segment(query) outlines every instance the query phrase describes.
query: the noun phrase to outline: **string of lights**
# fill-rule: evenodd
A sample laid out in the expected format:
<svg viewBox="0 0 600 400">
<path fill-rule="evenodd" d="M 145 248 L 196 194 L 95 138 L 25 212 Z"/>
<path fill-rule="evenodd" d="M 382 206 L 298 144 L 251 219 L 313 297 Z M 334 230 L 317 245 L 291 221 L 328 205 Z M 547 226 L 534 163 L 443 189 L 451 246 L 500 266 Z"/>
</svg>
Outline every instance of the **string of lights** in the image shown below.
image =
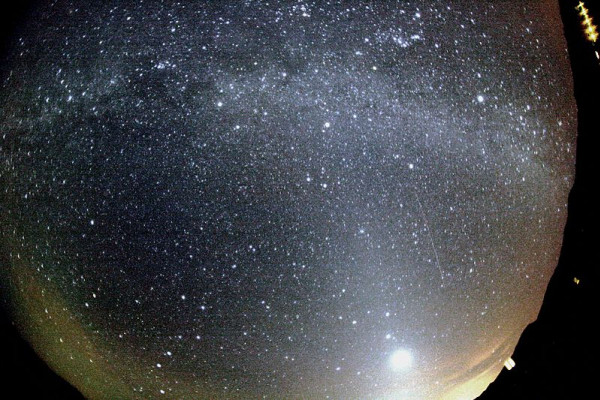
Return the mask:
<svg viewBox="0 0 600 400">
<path fill-rule="evenodd" d="M 589 14 L 589 10 L 585 6 L 584 2 L 580 2 L 576 8 L 579 12 L 579 14 L 582 18 L 582 24 L 584 28 L 584 31 L 588 40 L 596 44 L 598 37 L 597 27 L 593 24 L 593 20 Z"/>
<path fill-rule="evenodd" d="M 583 28 L 586 39 L 592 42 L 594 47 L 594 53 L 597 60 L 600 60 L 600 54 L 596 47 L 596 43 L 598 39 L 598 35 L 597 26 L 593 24 L 593 19 L 590 15 L 590 12 L 583 1 L 580 1 L 578 5 L 574 8 L 579 11 L 579 14 L 582 20 L 581 24 Z"/>
</svg>

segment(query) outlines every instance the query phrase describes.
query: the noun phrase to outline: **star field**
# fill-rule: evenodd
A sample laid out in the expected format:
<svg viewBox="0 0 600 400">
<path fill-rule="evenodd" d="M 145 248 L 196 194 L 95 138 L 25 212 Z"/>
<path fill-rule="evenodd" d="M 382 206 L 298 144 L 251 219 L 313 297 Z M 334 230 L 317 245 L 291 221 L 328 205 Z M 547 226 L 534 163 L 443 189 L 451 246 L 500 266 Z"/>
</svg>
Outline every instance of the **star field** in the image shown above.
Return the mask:
<svg viewBox="0 0 600 400">
<path fill-rule="evenodd" d="M 557 4 L 552 1 L 493 2 L 249 1 L 239 2 L 183 2 L 133 1 L 120 3 L 56 1 L 39 8 L 18 35 L 2 69 L 0 116 L 1 242 L 8 264 L 0 274 L 5 300 L 25 336 L 48 363 L 89 398 L 452 399 L 475 397 L 497 375 L 525 326 L 535 318 L 558 257 L 566 215 L 567 195 L 573 181 L 576 110 Z"/>
</svg>

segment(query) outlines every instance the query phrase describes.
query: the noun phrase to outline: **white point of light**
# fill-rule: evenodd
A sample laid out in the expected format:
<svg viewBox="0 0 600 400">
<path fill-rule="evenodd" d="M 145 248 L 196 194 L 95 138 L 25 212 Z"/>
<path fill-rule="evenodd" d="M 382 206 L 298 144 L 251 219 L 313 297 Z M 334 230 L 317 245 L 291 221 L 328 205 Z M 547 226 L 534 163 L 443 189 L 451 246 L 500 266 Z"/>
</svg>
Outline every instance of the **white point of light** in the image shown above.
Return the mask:
<svg viewBox="0 0 600 400">
<path fill-rule="evenodd" d="M 510 357 L 505 361 L 504 366 L 507 370 L 510 370 L 515 367 L 516 364 L 515 361 L 511 358 Z"/>
<path fill-rule="evenodd" d="M 477 96 L 477 100 L 479 103 L 483 103 L 485 99 L 484 100 L 484 96 L 480 95 Z"/>
<path fill-rule="evenodd" d="M 400 349 L 395 351 L 390 357 L 389 362 L 391 368 L 395 371 L 400 371 L 405 370 L 411 367 L 413 362 L 413 357 L 410 351 L 404 349 Z"/>
</svg>

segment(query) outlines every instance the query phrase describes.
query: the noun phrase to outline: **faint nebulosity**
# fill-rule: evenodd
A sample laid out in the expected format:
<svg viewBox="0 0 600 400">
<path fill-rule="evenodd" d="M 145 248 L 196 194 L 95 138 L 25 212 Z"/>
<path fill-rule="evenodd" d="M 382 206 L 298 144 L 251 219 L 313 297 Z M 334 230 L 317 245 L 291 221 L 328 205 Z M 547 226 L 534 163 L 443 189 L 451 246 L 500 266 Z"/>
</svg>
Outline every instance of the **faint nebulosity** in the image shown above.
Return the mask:
<svg viewBox="0 0 600 400">
<path fill-rule="evenodd" d="M 555 1 L 285 1 L 111 2 L 58 0 L 39 7 L 13 38 L 11 50 L 3 63 L 0 114 L 2 289 L 5 301 L 23 333 L 45 360 L 89 398 L 172 399 L 452 399 L 477 395 L 494 378 L 513 349 L 523 328 L 536 317 L 547 283 L 556 264 L 566 217 L 567 195 L 573 180 L 576 111 L 558 6 Z"/>
</svg>

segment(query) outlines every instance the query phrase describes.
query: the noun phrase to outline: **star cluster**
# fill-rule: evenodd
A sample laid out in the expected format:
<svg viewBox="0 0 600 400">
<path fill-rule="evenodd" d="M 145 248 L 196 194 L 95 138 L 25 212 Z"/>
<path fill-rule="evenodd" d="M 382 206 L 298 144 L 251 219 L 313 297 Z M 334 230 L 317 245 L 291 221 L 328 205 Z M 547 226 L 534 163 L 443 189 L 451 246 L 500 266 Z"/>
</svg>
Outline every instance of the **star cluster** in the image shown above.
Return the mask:
<svg viewBox="0 0 600 400">
<path fill-rule="evenodd" d="M 477 395 L 494 377 L 510 355 L 523 328 L 534 319 L 558 256 L 574 166 L 575 108 L 557 5 L 552 1 L 491 2 L 249 1 L 240 2 L 53 2 L 38 9 L 16 38 L 2 74 L 0 127 L 2 244 L 8 263 L 1 273 L 8 303 L 25 334 L 51 366 L 91 398 L 233 398 L 430 399 Z"/>
</svg>

